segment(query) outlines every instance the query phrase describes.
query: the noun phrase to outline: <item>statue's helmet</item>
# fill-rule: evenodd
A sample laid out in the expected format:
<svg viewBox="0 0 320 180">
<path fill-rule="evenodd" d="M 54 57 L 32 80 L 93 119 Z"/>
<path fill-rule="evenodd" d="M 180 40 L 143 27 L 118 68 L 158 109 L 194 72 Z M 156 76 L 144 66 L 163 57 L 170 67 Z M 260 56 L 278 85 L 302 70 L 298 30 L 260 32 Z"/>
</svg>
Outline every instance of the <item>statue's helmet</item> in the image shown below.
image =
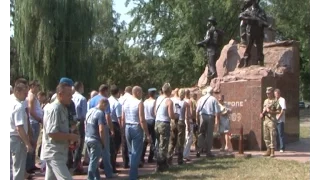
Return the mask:
<svg viewBox="0 0 320 180">
<path fill-rule="evenodd" d="M 216 19 L 214 16 L 210 16 L 208 19 L 208 21 L 212 23 L 214 25 L 216 25 L 217 24 Z"/>
</svg>

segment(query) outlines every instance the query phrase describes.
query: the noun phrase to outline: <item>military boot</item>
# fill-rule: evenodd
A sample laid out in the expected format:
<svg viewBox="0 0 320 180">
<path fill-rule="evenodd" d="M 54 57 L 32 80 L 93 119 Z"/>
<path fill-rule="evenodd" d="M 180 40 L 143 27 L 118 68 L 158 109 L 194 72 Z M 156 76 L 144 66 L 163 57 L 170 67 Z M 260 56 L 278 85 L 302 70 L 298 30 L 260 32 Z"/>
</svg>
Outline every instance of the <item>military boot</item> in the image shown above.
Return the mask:
<svg viewBox="0 0 320 180">
<path fill-rule="evenodd" d="M 258 65 L 263 66 L 264 66 L 264 61 L 260 61 L 262 60 L 258 61 Z"/>
<path fill-rule="evenodd" d="M 178 154 L 178 160 L 177 158 L 178 164 L 178 165 L 182 165 L 183 163 L 183 154 L 184 153 L 180 152 Z"/>
<path fill-rule="evenodd" d="M 155 168 L 155 173 L 162 172 L 163 171 L 163 167 L 162 162 L 161 160 L 157 160 L 156 169 Z"/>
<path fill-rule="evenodd" d="M 262 155 L 264 156 L 270 156 L 271 152 L 271 149 L 269 148 L 267 148 L 267 150 L 265 154 Z"/>
<path fill-rule="evenodd" d="M 172 156 L 167 159 L 167 163 L 168 165 L 172 165 L 172 161 L 173 157 Z"/>
<path fill-rule="evenodd" d="M 240 61 L 238 67 L 238 68 L 247 67 L 248 67 L 249 63 L 248 65 L 248 62 L 250 58 L 250 56 L 248 55 L 244 55 L 244 57 L 240 59 Z"/>
<path fill-rule="evenodd" d="M 274 153 L 274 148 L 271 148 L 270 155 L 270 157 L 274 157 L 275 156 Z"/>
<path fill-rule="evenodd" d="M 248 67 L 249 65 L 249 58 L 246 58 L 244 63 L 244 67 Z"/>
</svg>

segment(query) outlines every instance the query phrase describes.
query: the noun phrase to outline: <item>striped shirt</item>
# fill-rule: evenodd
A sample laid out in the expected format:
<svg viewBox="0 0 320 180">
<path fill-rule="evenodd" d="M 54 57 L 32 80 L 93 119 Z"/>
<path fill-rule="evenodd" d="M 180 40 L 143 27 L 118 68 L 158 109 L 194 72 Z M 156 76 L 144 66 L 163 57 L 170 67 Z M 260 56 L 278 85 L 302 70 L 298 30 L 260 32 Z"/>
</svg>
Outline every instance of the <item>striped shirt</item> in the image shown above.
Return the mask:
<svg viewBox="0 0 320 180">
<path fill-rule="evenodd" d="M 127 99 L 125 104 L 124 104 L 123 108 L 125 119 L 126 124 L 139 124 L 139 105 L 141 101 L 137 99 L 132 96 Z"/>
</svg>

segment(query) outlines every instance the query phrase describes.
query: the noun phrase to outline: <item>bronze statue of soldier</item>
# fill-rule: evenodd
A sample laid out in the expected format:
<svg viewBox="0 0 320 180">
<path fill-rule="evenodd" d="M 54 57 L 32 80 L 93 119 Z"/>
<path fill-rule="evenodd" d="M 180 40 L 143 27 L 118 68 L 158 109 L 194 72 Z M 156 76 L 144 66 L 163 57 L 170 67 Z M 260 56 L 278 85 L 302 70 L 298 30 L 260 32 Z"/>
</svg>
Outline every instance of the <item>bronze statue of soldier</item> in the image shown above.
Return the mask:
<svg viewBox="0 0 320 180">
<path fill-rule="evenodd" d="M 242 57 L 241 59 L 238 68 L 247 67 L 249 66 L 248 62 L 251 56 L 251 49 L 254 44 L 256 45 L 257 51 L 257 61 L 260 66 L 264 66 L 263 42 L 264 38 L 264 28 L 268 27 L 271 28 L 267 22 L 267 18 L 265 13 L 263 9 L 260 8 L 259 4 L 259 0 L 251 0 L 251 2 L 247 1 L 247 5 L 253 4 L 251 6 L 244 11 L 240 13 L 239 17 L 241 21 L 245 21 L 246 27 L 246 34 L 247 44 L 243 59 Z"/>
<path fill-rule="evenodd" d="M 210 80 L 216 77 L 217 77 L 216 66 L 216 62 L 220 55 L 223 35 L 222 31 L 216 28 L 217 23 L 215 18 L 212 16 L 208 18 L 207 28 L 208 27 L 209 28 L 203 41 L 197 43 L 198 46 L 206 48 L 208 61 L 208 72 L 207 76 L 208 80 L 208 83 L 210 83 Z"/>
<path fill-rule="evenodd" d="M 247 20 L 243 19 L 241 19 L 240 24 L 240 45 L 247 45 L 246 26 L 247 28 Z M 251 6 L 252 6 L 252 0 L 244 0 L 244 1 L 243 5 L 241 9 L 241 13 L 243 12 Z"/>
</svg>

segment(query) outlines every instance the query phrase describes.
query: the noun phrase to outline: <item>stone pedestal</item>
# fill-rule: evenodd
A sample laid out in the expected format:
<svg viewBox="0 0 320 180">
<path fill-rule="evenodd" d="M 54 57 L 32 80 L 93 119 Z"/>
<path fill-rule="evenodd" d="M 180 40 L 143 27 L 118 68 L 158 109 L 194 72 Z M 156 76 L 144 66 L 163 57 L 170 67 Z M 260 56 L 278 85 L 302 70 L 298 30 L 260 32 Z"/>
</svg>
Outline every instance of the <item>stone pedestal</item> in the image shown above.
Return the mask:
<svg viewBox="0 0 320 180">
<path fill-rule="evenodd" d="M 231 133 L 238 134 L 242 123 L 245 136 L 248 133 L 248 142 L 249 150 L 265 150 L 265 145 L 263 138 L 262 122 L 259 117 L 260 111 L 262 113 L 263 103 L 266 98 L 266 87 L 270 86 L 281 90 L 281 95 L 285 98 L 287 108 L 286 112 L 285 133 L 286 143 L 297 141 L 299 140 L 299 109 L 298 105 L 299 99 L 299 52 L 298 43 L 294 41 L 286 41 L 278 43 L 264 43 L 265 66 L 261 67 L 256 64 L 246 68 L 237 68 L 240 58 L 243 57 L 243 50 L 235 41 L 231 41 L 228 45 L 224 46 L 220 57 L 216 64 L 218 74 L 218 78 L 213 79 L 210 84 L 216 93 L 224 95 L 226 103 L 231 107 L 232 111 L 230 115 Z M 199 80 L 198 84 L 200 88 L 204 88 L 202 84 L 205 77 L 206 71 Z M 198 97 L 201 97 L 201 92 L 199 91 Z M 254 56 L 250 61 L 255 61 Z"/>
</svg>

